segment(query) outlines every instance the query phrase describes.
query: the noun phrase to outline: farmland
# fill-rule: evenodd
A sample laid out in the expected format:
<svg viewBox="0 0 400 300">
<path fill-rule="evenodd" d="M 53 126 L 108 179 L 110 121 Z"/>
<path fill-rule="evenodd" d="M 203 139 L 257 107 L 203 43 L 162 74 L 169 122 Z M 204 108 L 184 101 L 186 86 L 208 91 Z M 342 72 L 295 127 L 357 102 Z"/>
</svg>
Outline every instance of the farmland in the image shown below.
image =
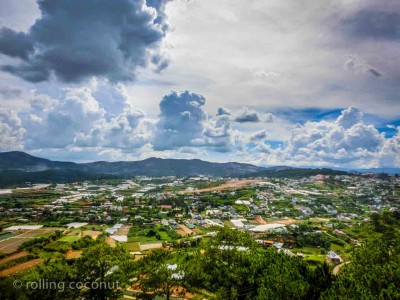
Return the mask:
<svg viewBox="0 0 400 300">
<path fill-rule="evenodd" d="M 61 228 L 39 228 L 41 229 L 29 230 L 28 230 L 24 232 L 16 232 L 13 236 L 0 241 L 0 253 L 12 253 L 18 250 L 19 246 L 23 243 L 28 240 L 31 240 L 37 237 L 50 234 Z"/>
</svg>

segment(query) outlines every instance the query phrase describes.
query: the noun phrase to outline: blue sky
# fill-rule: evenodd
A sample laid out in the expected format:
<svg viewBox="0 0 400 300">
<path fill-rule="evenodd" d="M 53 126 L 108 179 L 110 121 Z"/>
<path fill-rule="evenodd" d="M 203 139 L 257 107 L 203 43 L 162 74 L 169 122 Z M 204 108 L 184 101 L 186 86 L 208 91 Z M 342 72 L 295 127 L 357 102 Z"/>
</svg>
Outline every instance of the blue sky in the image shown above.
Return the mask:
<svg viewBox="0 0 400 300">
<path fill-rule="evenodd" d="M 50 159 L 81 161 L 106 160 L 135 160 L 149 157 L 198 158 L 214 161 L 237 161 L 265 165 L 357 167 L 400 167 L 400 89 L 398 83 L 400 79 L 400 3 L 395 0 L 343 0 L 272 1 L 254 0 L 170 0 L 90 0 L 80 1 L 58 0 L 0 0 L 0 151 L 21 150 Z"/>
</svg>

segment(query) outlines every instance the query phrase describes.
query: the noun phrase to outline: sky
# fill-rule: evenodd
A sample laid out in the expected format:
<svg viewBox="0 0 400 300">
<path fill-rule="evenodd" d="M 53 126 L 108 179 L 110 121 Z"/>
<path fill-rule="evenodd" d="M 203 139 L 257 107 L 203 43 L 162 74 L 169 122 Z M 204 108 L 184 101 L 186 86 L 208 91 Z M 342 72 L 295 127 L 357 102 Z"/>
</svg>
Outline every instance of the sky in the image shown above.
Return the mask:
<svg viewBox="0 0 400 300">
<path fill-rule="evenodd" d="M 60 0 L 0 0 L 0 151 L 16 150 L 51 159 L 84 162 L 99 160 L 137 160 L 151 157 L 174 158 L 196 158 L 218 162 L 234 161 L 266 166 L 281 165 L 355 168 L 400 167 L 400 2 L 396 0 L 265 0 L 88 0 L 82 1 Z"/>
</svg>

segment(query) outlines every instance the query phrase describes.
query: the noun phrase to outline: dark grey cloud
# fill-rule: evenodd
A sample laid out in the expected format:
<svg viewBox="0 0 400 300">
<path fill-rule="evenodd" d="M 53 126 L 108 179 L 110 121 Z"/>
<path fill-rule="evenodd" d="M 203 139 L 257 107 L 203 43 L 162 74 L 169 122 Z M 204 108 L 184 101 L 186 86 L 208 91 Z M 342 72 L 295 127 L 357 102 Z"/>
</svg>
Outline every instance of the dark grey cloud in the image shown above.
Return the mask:
<svg viewBox="0 0 400 300">
<path fill-rule="evenodd" d="M 22 92 L 22 90 L 18 88 L 14 88 L 3 86 L 1 86 L 0 89 L 0 95 L 4 96 L 6 99 L 9 98 L 15 98 L 21 96 Z"/>
<path fill-rule="evenodd" d="M 378 69 L 368 64 L 357 57 L 358 56 L 352 55 L 348 55 L 347 62 L 346 60 L 345 66 L 348 70 L 352 70 L 356 73 L 368 73 L 376 77 L 381 77 L 384 75 Z"/>
<path fill-rule="evenodd" d="M 2 66 L 2 70 L 11 73 L 28 81 L 35 82 L 48 80 L 53 73 L 61 81 L 76 82 L 94 76 L 106 78 L 112 81 L 125 81 L 134 79 L 136 68 L 140 66 L 146 66 L 151 60 L 158 72 L 168 66 L 168 61 L 159 57 L 152 60 L 152 56 L 159 56 L 159 46 L 168 29 L 165 19 L 164 11 L 166 0 L 104 0 L 89 0 L 81 1 L 59 0 L 38 0 L 41 16 L 32 26 L 27 33 L 17 32 L 8 28 L 2 28 L 0 32 L 0 52 L 11 57 L 21 58 L 22 62 L 12 65 Z"/>
<path fill-rule="evenodd" d="M 259 122 L 260 120 L 260 118 L 257 112 L 253 110 L 247 109 L 249 108 L 244 108 L 235 115 L 234 121 L 241 123 L 250 122 Z"/>
<path fill-rule="evenodd" d="M 382 75 L 378 70 L 372 67 L 367 70 L 373 75 L 377 77 L 381 77 Z"/>
<path fill-rule="evenodd" d="M 29 54 L 34 50 L 33 45 L 26 34 L 21 32 L 16 32 L 11 29 L 7 28 L 0 28 L 0 50 L 2 53 L 12 57 L 18 57 L 22 59 L 27 59 Z"/>
<path fill-rule="evenodd" d="M 168 67 L 170 61 L 168 57 L 164 57 L 164 56 L 159 54 L 155 54 L 152 58 L 151 61 L 156 67 L 155 71 L 156 73 L 160 73 L 165 69 Z"/>
<path fill-rule="evenodd" d="M 350 16 L 343 21 L 342 25 L 342 29 L 346 34 L 362 39 L 369 38 L 383 40 L 396 40 L 400 39 L 400 12 L 396 11 L 391 12 L 367 10 L 362 10 Z"/>
<path fill-rule="evenodd" d="M 203 124 L 206 118 L 206 113 L 202 107 L 205 103 L 205 98 L 201 95 L 185 91 L 180 94 L 173 92 L 163 97 L 160 103 L 160 113 L 159 120 L 156 126 L 156 132 L 153 145 L 155 150 L 162 150 L 173 149 L 186 146 L 191 146 L 196 138 L 200 138 L 204 127 Z"/>
<path fill-rule="evenodd" d="M 231 113 L 229 109 L 222 107 L 218 107 L 217 112 L 217 116 L 227 115 L 231 115 Z"/>
</svg>

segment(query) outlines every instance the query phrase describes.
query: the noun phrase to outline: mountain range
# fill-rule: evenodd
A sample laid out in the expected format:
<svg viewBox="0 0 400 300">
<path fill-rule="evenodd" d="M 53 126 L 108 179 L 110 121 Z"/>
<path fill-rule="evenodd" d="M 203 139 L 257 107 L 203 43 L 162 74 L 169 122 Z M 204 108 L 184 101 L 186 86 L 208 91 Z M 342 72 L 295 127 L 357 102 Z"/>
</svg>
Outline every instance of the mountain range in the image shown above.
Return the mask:
<svg viewBox="0 0 400 300">
<path fill-rule="evenodd" d="M 265 170 L 265 168 L 248 164 L 232 162 L 224 163 L 217 163 L 205 161 L 197 159 L 173 159 L 149 158 L 144 160 L 134 161 L 121 161 L 113 162 L 99 161 L 88 163 L 80 163 L 53 161 L 46 159 L 33 156 L 23 152 L 16 151 L 0 153 L 0 170 L 11 170 L 29 172 L 38 172 L 48 170 L 76 170 L 96 174 L 103 174 L 123 176 L 148 176 L 152 177 L 167 176 L 193 176 L 200 175 L 219 176 L 224 177 L 245 175 Z"/>
<path fill-rule="evenodd" d="M 339 174 L 348 174 L 343 170 L 307 168 L 293 168 L 285 166 L 265 167 L 256 166 L 251 164 L 232 162 L 222 163 L 210 162 L 197 159 L 170 159 L 152 158 L 136 161 L 119 161 L 115 162 L 99 161 L 88 163 L 80 163 L 56 161 L 33 156 L 24 152 L 16 151 L 0 153 L 0 186 L 22 184 L 27 181 L 32 182 L 69 182 L 90 179 L 113 178 L 124 178 L 138 176 L 160 177 L 165 176 L 177 176 L 182 177 L 203 175 L 214 177 L 254 177 L 258 176 L 269 177 L 285 177 L 298 178 L 320 174 L 334 175 Z M 365 173 L 369 170 L 363 170 Z"/>
</svg>

